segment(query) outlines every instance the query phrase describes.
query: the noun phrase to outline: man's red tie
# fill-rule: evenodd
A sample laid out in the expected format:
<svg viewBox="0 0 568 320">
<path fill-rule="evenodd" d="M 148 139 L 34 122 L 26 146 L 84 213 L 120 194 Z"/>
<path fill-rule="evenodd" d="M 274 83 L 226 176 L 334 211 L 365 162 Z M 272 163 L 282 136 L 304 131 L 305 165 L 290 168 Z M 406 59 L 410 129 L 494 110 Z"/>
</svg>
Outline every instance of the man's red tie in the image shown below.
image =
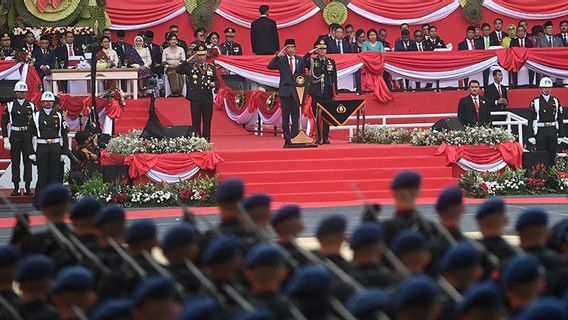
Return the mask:
<svg viewBox="0 0 568 320">
<path fill-rule="evenodd" d="M 476 116 L 478 120 L 479 118 L 479 105 L 478 98 L 479 97 L 475 96 L 473 98 L 476 111 Z"/>
<path fill-rule="evenodd" d="M 74 55 L 72 45 L 68 45 L 68 56 L 72 56 Z"/>
<path fill-rule="evenodd" d="M 499 97 L 502 97 L 502 92 L 501 85 L 497 85 L 498 90 L 499 94 Z"/>
<path fill-rule="evenodd" d="M 474 41 L 472 40 L 470 40 L 471 50 L 475 50 Z"/>
<path fill-rule="evenodd" d="M 28 45 L 29 52 L 32 52 L 33 50 L 33 45 Z"/>
<path fill-rule="evenodd" d="M 294 70 L 293 57 L 289 57 L 289 65 L 291 74 L 294 74 Z"/>
</svg>

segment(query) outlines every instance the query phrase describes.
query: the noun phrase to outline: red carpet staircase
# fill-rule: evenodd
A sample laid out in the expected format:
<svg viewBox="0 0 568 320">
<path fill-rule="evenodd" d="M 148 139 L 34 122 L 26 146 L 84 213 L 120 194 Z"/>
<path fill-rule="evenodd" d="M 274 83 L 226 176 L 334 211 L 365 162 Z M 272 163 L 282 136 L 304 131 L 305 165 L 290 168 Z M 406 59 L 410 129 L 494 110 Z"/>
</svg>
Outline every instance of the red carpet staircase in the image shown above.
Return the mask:
<svg viewBox="0 0 568 320">
<path fill-rule="evenodd" d="M 357 194 L 352 191 L 354 187 L 360 189 L 368 199 L 386 199 L 391 198 L 389 187 L 394 174 L 411 167 L 421 173 L 424 179 L 422 197 L 436 197 L 442 189 L 449 185 L 458 183 L 452 176 L 452 169 L 445 166 L 444 157 L 433 157 L 436 147 L 415 147 L 403 145 L 366 145 L 344 144 L 342 145 L 328 145 L 315 149 L 292 149 L 237 151 L 218 151 L 226 161 L 218 166 L 220 181 L 232 177 L 239 177 L 245 181 L 247 194 L 258 192 L 265 192 L 272 195 L 275 202 L 334 202 L 359 200 Z"/>
</svg>

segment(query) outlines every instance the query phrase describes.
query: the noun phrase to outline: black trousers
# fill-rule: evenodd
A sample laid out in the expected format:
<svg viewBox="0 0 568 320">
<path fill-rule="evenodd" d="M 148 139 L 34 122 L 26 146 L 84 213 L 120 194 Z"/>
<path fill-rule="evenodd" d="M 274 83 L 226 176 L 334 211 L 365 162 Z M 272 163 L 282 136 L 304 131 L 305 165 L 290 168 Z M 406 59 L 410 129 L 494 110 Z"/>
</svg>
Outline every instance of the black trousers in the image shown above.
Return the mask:
<svg viewBox="0 0 568 320">
<path fill-rule="evenodd" d="M 292 137 L 296 137 L 299 132 L 299 123 L 300 107 L 297 101 L 291 96 L 287 97 L 281 97 L 282 115 L 282 127 L 284 139 L 286 143 L 290 143 Z M 290 127 L 290 116 L 292 121 L 291 130 Z"/>
<path fill-rule="evenodd" d="M 63 182 L 60 178 L 61 155 L 62 147 L 57 143 L 53 144 L 37 144 L 36 156 L 38 176 L 38 181 L 36 187 L 36 195 L 48 184 L 59 182 Z"/>
<path fill-rule="evenodd" d="M 212 101 L 201 101 L 191 100 L 191 108 L 192 126 L 195 131 L 202 137 L 209 141 L 211 137 L 211 125 L 213 112 L 213 108 Z"/>
<path fill-rule="evenodd" d="M 317 142 L 321 142 L 329 140 L 329 124 L 320 117 L 318 119 L 318 111 L 317 104 L 322 101 L 328 101 L 332 99 L 327 99 L 325 98 L 312 96 L 312 105 L 311 103 L 312 111 L 313 113 L 316 118 L 316 124 Z"/>
<path fill-rule="evenodd" d="M 539 127 L 536 137 L 535 136 L 536 142 L 536 147 L 537 151 L 546 151 L 549 156 L 549 164 L 554 165 L 557 153 L 557 142 L 558 136 L 556 127 Z"/>
<path fill-rule="evenodd" d="M 32 164 L 29 156 L 31 153 L 32 146 L 31 145 L 31 135 L 27 132 L 20 132 L 12 131 L 10 134 L 11 154 L 12 170 L 12 183 L 17 184 L 21 181 L 20 170 L 20 159 L 24 160 L 23 161 L 24 169 L 24 182 L 28 183 L 32 181 Z"/>
<path fill-rule="evenodd" d="M 490 68 L 483 70 L 483 84 L 484 88 L 488 86 L 489 84 Z M 468 86 L 469 86 L 469 84 L 465 85 Z"/>
</svg>

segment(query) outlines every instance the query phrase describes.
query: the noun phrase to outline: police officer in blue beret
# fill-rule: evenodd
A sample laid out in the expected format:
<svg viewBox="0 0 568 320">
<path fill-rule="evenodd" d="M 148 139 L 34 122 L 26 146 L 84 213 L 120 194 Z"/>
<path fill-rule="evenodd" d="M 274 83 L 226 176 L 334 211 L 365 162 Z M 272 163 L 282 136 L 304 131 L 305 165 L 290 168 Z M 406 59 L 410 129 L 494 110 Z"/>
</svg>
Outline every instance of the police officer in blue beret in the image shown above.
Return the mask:
<svg viewBox="0 0 568 320">
<path fill-rule="evenodd" d="M 482 319 L 487 320 L 500 320 L 504 318 L 501 292 L 493 282 L 486 281 L 478 284 L 466 291 L 463 297 L 463 301 L 458 305 L 458 315 L 461 319 L 468 320 Z"/>
<path fill-rule="evenodd" d="M 252 219 L 261 230 L 268 230 L 270 224 L 272 212 L 271 211 L 271 198 L 269 195 L 262 193 L 256 193 L 247 198 L 244 203 L 244 207 Z"/>
<path fill-rule="evenodd" d="M 95 279 L 91 272 L 87 269 L 81 266 L 73 266 L 62 269 L 57 276 L 52 291 L 52 299 L 57 309 L 61 319 L 75 319 L 79 317 L 75 308 L 78 308 L 83 313 L 88 313 L 95 303 L 96 295 L 94 291 L 95 287 Z"/>
<path fill-rule="evenodd" d="M 131 297 L 132 301 L 132 318 L 135 320 L 155 319 L 174 320 L 176 309 L 178 308 L 175 301 L 175 296 L 174 281 L 169 278 L 161 276 L 152 276 L 143 280 L 136 288 Z"/>
<path fill-rule="evenodd" d="M 378 288 L 368 288 L 353 294 L 349 299 L 347 303 L 347 308 L 357 319 L 366 320 L 377 320 L 379 314 L 388 310 L 389 301 L 391 297 L 387 290 Z"/>
<path fill-rule="evenodd" d="M 279 319 L 273 313 L 266 309 L 254 309 L 256 310 L 240 312 L 233 317 L 232 316 L 231 320 L 274 320 Z"/>
<path fill-rule="evenodd" d="M 532 255 L 523 255 L 512 258 L 503 265 L 500 283 L 505 300 L 507 319 L 516 319 L 521 311 L 542 293 L 546 284 L 545 279 L 545 270 L 538 258 Z"/>
<path fill-rule="evenodd" d="M 391 244 L 391 250 L 408 270 L 411 274 L 416 275 L 422 274 L 425 270 L 426 266 L 431 262 L 431 254 L 427 246 L 427 242 L 425 237 L 421 232 L 412 230 L 405 230 L 396 235 Z"/>
<path fill-rule="evenodd" d="M 94 252 L 98 251 L 98 241 L 96 236 L 95 219 L 97 214 L 101 209 L 101 205 L 97 199 L 89 197 L 85 197 L 76 202 L 70 214 L 70 218 L 73 226 L 74 232 L 79 240 L 90 250 Z"/>
<path fill-rule="evenodd" d="M 134 222 L 128 227 L 125 239 L 128 246 L 128 254 L 149 274 L 155 274 L 156 270 L 144 256 L 152 253 L 152 250 L 158 245 L 157 234 L 157 229 L 153 220 L 147 219 L 142 219 Z"/>
<path fill-rule="evenodd" d="M 429 242 L 435 237 L 434 230 L 435 230 L 430 221 L 421 218 L 420 214 L 416 209 L 416 200 L 420 193 L 421 179 L 420 174 L 414 171 L 402 171 L 395 176 L 391 183 L 391 189 L 395 202 L 395 216 L 383 222 L 384 237 L 387 245 L 390 245 L 392 240 L 397 233 L 401 231 L 413 228 L 418 228 L 427 238 Z"/>
<path fill-rule="evenodd" d="M 544 211 L 538 208 L 531 208 L 522 212 L 516 222 L 515 228 L 519 236 L 520 242 L 520 246 L 525 252 L 537 256 L 546 270 L 548 274 L 560 271 L 562 269 L 568 267 L 567 260 L 563 256 L 547 247 L 546 244 L 550 231 L 548 227 L 548 214 Z"/>
<path fill-rule="evenodd" d="M 200 288 L 201 284 L 194 274 L 186 267 L 186 261 L 191 261 L 195 263 L 198 255 L 197 236 L 197 232 L 194 226 L 188 222 L 175 226 L 168 230 L 162 240 L 161 245 L 162 251 L 168 262 L 168 269 L 172 274 L 176 281 L 182 285 L 189 294 L 196 294 Z"/>
<path fill-rule="evenodd" d="M 526 307 L 526 309 L 519 315 L 518 320 L 534 320 L 557 319 L 568 319 L 568 312 L 566 306 L 566 302 L 556 298 L 545 297 L 538 299 Z"/>
<path fill-rule="evenodd" d="M 316 253 L 322 258 L 327 259 L 347 273 L 351 271 L 351 265 L 341 254 L 341 248 L 346 238 L 347 219 L 344 216 L 336 214 L 331 214 L 322 219 L 317 227 L 315 234 L 321 248 Z"/>
<path fill-rule="evenodd" d="M 15 292 L 13 283 L 18 261 L 20 258 L 20 252 L 16 247 L 9 245 L 0 246 L 0 297 L 16 311 L 19 307 L 20 303 L 20 297 Z M 0 308 L 0 319 L 9 319 L 12 314 L 5 308 Z"/>
<path fill-rule="evenodd" d="M 123 243 L 126 230 L 126 218 L 125 211 L 121 208 L 117 206 L 109 206 L 99 211 L 96 216 L 94 223 L 98 239 L 99 251 L 99 255 L 103 261 L 109 268 L 113 269 L 121 267 L 123 265 L 123 261 L 119 254 L 110 246 L 108 239 L 112 239 L 119 244 Z"/>
<path fill-rule="evenodd" d="M 301 208 L 297 205 L 292 204 L 290 205 L 286 205 L 275 212 L 272 218 L 272 227 L 278 237 L 278 244 L 286 250 L 297 266 L 304 265 L 308 261 L 304 255 L 299 251 L 293 243 L 303 230 L 304 226 L 301 215 Z"/>
<path fill-rule="evenodd" d="M 397 289 L 391 302 L 397 319 L 401 320 L 410 319 L 417 319 L 432 320 L 436 318 L 439 306 L 439 297 L 440 291 L 438 286 L 431 278 L 424 276 L 414 276 L 406 279 Z"/>
<path fill-rule="evenodd" d="M 286 294 L 291 298 L 293 302 L 307 319 L 335 319 L 329 302 L 333 287 L 333 275 L 327 268 L 321 265 L 309 264 L 295 271 L 286 286 Z"/>
<path fill-rule="evenodd" d="M 53 259 L 44 255 L 38 254 L 32 254 L 22 259 L 19 264 L 15 276 L 16 283 L 18 282 L 21 293 L 21 304 L 19 310 L 20 315 L 24 319 L 37 319 L 38 315 L 42 315 L 40 319 L 59 319 L 58 313 L 54 306 L 50 302 L 50 297 L 52 286 L 52 282 L 55 271 L 55 264 Z"/>
<path fill-rule="evenodd" d="M 177 320 L 214 320 L 219 319 L 224 317 L 223 311 L 219 303 L 209 298 L 196 298 L 188 301 L 184 306 L 182 312 L 178 315 Z"/>
<path fill-rule="evenodd" d="M 487 250 L 499 258 L 502 263 L 516 255 L 519 250 L 507 242 L 503 237 L 505 228 L 508 223 L 508 218 L 506 212 L 506 207 L 505 202 L 501 199 L 488 199 L 478 209 L 475 217 L 482 237 L 478 240 Z"/>
<path fill-rule="evenodd" d="M 130 320 L 130 310 L 133 302 L 129 299 L 109 299 L 99 304 L 94 311 L 91 316 L 90 320 Z"/>
</svg>

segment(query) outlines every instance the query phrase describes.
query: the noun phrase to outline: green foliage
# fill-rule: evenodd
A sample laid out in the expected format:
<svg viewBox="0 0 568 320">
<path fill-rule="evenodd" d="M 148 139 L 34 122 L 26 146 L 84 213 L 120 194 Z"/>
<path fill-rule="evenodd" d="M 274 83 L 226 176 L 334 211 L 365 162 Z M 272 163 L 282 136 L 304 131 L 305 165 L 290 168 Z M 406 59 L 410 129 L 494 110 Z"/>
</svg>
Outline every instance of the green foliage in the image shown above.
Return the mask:
<svg viewBox="0 0 568 320">
<path fill-rule="evenodd" d="M 481 21 L 483 16 L 482 6 L 483 0 L 468 0 L 467 2 L 462 9 L 462 14 L 466 20 L 473 23 L 477 23 Z"/>
<path fill-rule="evenodd" d="M 197 0 L 197 6 L 193 10 L 191 14 L 191 23 L 194 28 L 202 28 L 209 29 L 213 22 L 215 11 L 220 4 L 220 0 Z"/>
<path fill-rule="evenodd" d="M 47 27 L 51 26 L 53 27 L 70 26 L 74 24 L 77 20 L 82 10 L 74 10 L 65 16 L 62 15 L 60 20 L 54 21 L 47 21 L 37 17 L 32 14 L 26 7 L 24 0 L 14 0 L 14 2 L 17 12 L 21 18 L 22 21 L 25 26 L 43 27 Z M 88 0 L 81 0 L 77 8 L 83 8 L 88 5 Z M 16 15 L 14 14 L 14 20 Z"/>
</svg>

